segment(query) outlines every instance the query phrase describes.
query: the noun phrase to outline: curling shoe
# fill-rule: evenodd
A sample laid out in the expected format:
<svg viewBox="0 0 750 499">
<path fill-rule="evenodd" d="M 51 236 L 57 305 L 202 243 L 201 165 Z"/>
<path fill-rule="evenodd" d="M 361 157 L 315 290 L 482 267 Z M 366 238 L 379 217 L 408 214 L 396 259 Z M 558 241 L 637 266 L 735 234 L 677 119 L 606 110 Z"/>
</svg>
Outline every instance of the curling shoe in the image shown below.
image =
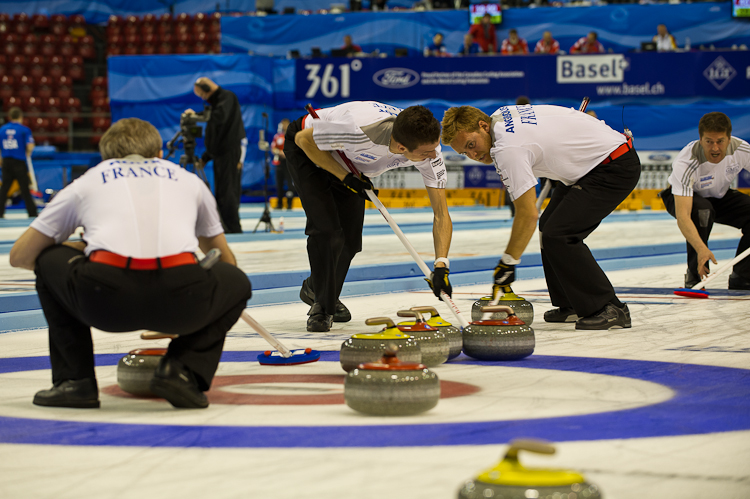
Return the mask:
<svg viewBox="0 0 750 499">
<path fill-rule="evenodd" d="M 607 303 L 601 310 L 591 316 L 580 318 L 576 321 L 575 329 L 586 330 L 607 330 L 614 327 L 627 328 L 631 328 L 631 319 L 627 305 L 625 303 L 621 308 L 611 303 Z"/>
<path fill-rule="evenodd" d="M 193 373 L 179 360 L 165 356 L 160 361 L 155 371 L 149 387 L 152 393 L 165 399 L 176 408 L 206 408 L 209 404 L 207 397 L 200 389 Z"/>
<path fill-rule="evenodd" d="M 729 277 L 728 284 L 728 289 L 733 290 L 750 290 L 750 280 L 746 279 L 735 272 L 732 272 Z"/>
<path fill-rule="evenodd" d="M 698 273 L 688 269 L 685 275 L 685 288 L 692 288 L 700 282 L 701 282 L 701 278 Z"/>
<path fill-rule="evenodd" d="M 56 407 L 83 408 L 100 408 L 100 403 L 98 396 L 98 386 L 95 378 L 86 378 L 79 380 L 67 380 L 57 383 L 50 389 L 37 392 L 33 400 L 33 404 L 41 406 Z"/>
<path fill-rule="evenodd" d="M 559 323 L 574 322 L 578 319 L 578 317 L 574 309 L 570 307 L 560 307 L 549 310 L 544 313 L 544 318 L 545 322 L 555 323 Z"/>
<path fill-rule="evenodd" d="M 351 319 L 351 314 L 347 307 L 339 300 L 337 300 L 333 316 L 333 322 L 349 322 Z M 315 302 L 315 294 L 308 284 L 308 279 L 304 279 L 300 292 L 300 299 L 305 303 L 311 306 L 313 306 Z"/>
<path fill-rule="evenodd" d="M 318 303 L 315 302 L 308 313 L 309 317 L 307 321 L 307 331 L 312 332 L 326 332 L 330 330 L 333 320 L 333 316 L 326 314 L 323 310 L 322 306 Z"/>
</svg>

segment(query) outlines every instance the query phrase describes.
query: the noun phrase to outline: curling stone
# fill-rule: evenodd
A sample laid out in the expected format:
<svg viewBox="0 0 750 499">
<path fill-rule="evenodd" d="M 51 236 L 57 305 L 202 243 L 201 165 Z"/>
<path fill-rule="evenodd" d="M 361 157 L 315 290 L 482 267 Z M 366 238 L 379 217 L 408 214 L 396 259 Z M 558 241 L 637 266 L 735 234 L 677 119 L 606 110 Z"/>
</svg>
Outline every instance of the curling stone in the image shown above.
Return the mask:
<svg viewBox="0 0 750 499">
<path fill-rule="evenodd" d="M 447 337 L 449 344 L 449 351 L 448 360 L 455 358 L 461 353 L 463 344 L 461 331 L 441 317 L 436 309 L 431 306 L 420 306 L 418 307 L 411 307 L 410 310 L 417 311 L 423 313 L 430 313 L 430 318 L 425 322 L 431 326 L 436 327 Z M 398 324 L 399 326 L 404 325 L 413 325 L 414 321 L 406 321 Z"/>
<path fill-rule="evenodd" d="M 502 461 L 494 467 L 484 471 L 472 480 L 467 481 L 459 491 L 458 499 L 484 499 L 488 498 L 521 499 L 535 498 L 544 499 L 570 499 L 574 498 L 601 499 L 602 495 L 597 486 L 586 482 L 585 478 L 576 471 L 561 469 L 527 468 L 518 461 L 518 451 L 523 450 L 545 454 L 555 454 L 555 448 L 548 443 L 531 440 L 518 440 L 511 442 L 510 447 Z"/>
<path fill-rule="evenodd" d="M 528 325 L 533 324 L 534 313 L 532 304 L 523 298 L 518 296 L 508 287 L 508 291 L 500 298 L 498 304 L 508 306 L 512 308 L 518 317 Z M 481 307 L 492 304 L 492 296 L 486 296 L 475 302 L 472 307 L 471 317 L 474 321 L 482 319 L 482 314 Z M 492 315 L 490 319 L 496 319 L 501 320 L 506 318 L 507 314 L 500 312 Z"/>
<path fill-rule="evenodd" d="M 382 358 L 377 362 L 360 364 L 357 368 L 348 373 L 344 385 L 344 395 L 346 404 L 356 411 L 371 415 L 382 416 L 404 416 L 417 414 L 428 410 L 436 406 L 440 397 L 440 385 L 437 375 L 429 370 L 424 364 L 399 360 L 396 355 L 399 351 L 395 344 L 389 344 Z"/>
<path fill-rule="evenodd" d="M 535 345 L 535 337 L 533 329 L 518 318 L 510 307 L 503 305 L 481 307 L 483 312 L 503 312 L 507 313 L 507 318 L 502 320 L 493 319 L 472 321 L 463 331 L 463 349 L 465 354 L 476 359 L 492 361 L 515 360 L 525 358 L 533 353 Z"/>
<path fill-rule="evenodd" d="M 340 354 L 340 362 L 343 369 L 348 372 L 356 368 L 359 364 L 379 361 L 383 355 L 387 346 L 392 343 L 398 347 L 402 362 L 421 362 L 422 356 L 420 347 L 416 340 L 407 334 L 400 331 L 389 317 L 377 317 L 365 320 L 366 325 L 386 325 L 384 329 L 377 333 L 370 333 L 356 334 L 342 343 Z"/>
<path fill-rule="evenodd" d="M 154 396 L 149 387 L 158 363 L 167 352 L 167 348 L 154 348 L 150 349 L 139 349 L 133 350 L 119 360 L 117 367 L 117 381 L 120 388 L 126 392 L 138 396 Z"/>
<path fill-rule="evenodd" d="M 421 312 L 412 310 L 401 310 L 396 314 L 400 317 L 414 317 L 415 321 L 408 323 L 402 323 L 397 326 L 400 331 L 407 334 L 416 340 L 420 347 L 422 358 L 421 362 L 429 367 L 433 367 L 445 363 L 448 359 L 450 348 L 449 342 L 445 334 L 441 332 L 438 328 L 428 325 L 424 320 Z"/>
</svg>

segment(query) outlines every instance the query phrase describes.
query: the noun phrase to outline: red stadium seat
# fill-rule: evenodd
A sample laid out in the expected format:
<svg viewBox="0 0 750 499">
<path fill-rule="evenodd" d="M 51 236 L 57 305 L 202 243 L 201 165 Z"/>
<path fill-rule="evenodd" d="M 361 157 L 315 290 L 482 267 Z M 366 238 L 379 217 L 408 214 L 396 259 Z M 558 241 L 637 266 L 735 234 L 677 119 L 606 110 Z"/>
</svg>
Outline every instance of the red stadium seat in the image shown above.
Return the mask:
<svg viewBox="0 0 750 499">
<path fill-rule="evenodd" d="M 84 26 L 86 25 L 86 21 L 84 16 L 79 14 L 75 14 L 77 15 L 72 15 L 68 20 L 68 25 L 71 26 Z"/>
<path fill-rule="evenodd" d="M 107 117 L 92 117 L 92 127 L 96 129 L 100 129 L 105 130 L 111 125 L 111 118 Z"/>
<path fill-rule="evenodd" d="M 76 54 L 76 48 L 73 44 L 69 43 L 62 43 L 59 47 L 58 53 L 67 59 L 71 57 Z"/>
<path fill-rule="evenodd" d="M 59 86 L 65 86 L 72 87 L 72 82 L 70 78 L 66 75 L 61 75 L 56 81 L 56 85 Z"/>
<path fill-rule="evenodd" d="M 68 21 L 67 17 L 65 15 L 61 14 L 55 14 L 50 17 L 50 21 L 53 23 L 59 23 L 66 24 L 67 26 Z"/>
<path fill-rule="evenodd" d="M 194 36 L 194 39 L 195 43 L 199 43 L 208 44 L 212 41 L 211 40 L 208 33 L 204 32 L 201 32 Z"/>
<path fill-rule="evenodd" d="M 150 13 L 144 15 L 141 21 L 142 25 L 146 25 L 151 24 L 149 25 L 154 25 L 157 23 L 157 19 L 155 15 Z"/>
<path fill-rule="evenodd" d="M 31 31 L 31 28 L 28 22 L 15 22 L 13 26 L 13 28 L 16 34 L 21 35 L 25 35 Z"/>
<path fill-rule="evenodd" d="M 176 24 L 182 24 L 187 25 L 192 24 L 192 19 L 190 15 L 186 13 L 180 13 L 173 19 L 173 23 Z"/>
<path fill-rule="evenodd" d="M 9 22 L 11 18 L 8 13 L 0 12 L 0 23 L 7 23 Z"/>
<path fill-rule="evenodd" d="M 34 96 L 30 96 L 25 98 L 26 101 L 25 106 L 26 111 L 30 113 L 39 113 L 43 111 L 43 105 L 42 100 Z"/>
<path fill-rule="evenodd" d="M 157 25 L 156 32 L 160 37 L 162 37 L 168 34 L 170 34 L 171 36 L 172 31 L 172 27 L 171 23 L 161 23 Z"/>
<path fill-rule="evenodd" d="M 57 36 L 65 36 L 68 32 L 68 28 L 67 23 L 58 22 L 52 21 L 50 28 L 51 33 Z"/>
<path fill-rule="evenodd" d="M 145 55 L 154 55 L 156 52 L 156 47 L 154 44 L 150 43 L 145 43 L 141 46 L 140 50 L 140 54 Z"/>
<path fill-rule="evenodd" d="M 145 36 L 150 34 L 154 34 L 156 31 L 156 25 L 154 24 L 142 24 L 140 30 L 140 36 Z"/>
<path fill-rule="evenodd" d="M 112 56 L 121 54 L 121 45 L 111 44 L 107 46 L 107 56 L 111 55 Z"/>
<path fill-rule="evenodd" d="M 19 48 L 16 43 L 10 42 L 6 42 L 3 47 L 3 53 L 7 56 L 11 56 L 16 54 L 19 52 Z"/>
<path fill-rule="evenodd" d="M 84 63 L 83 58 L 77 55 L 73 56 L 67 61 L 69 65 L 83 65 Z"/>
<path fill-rule="evenodd" d="M 159 46 L 157 50 L 158 54 L 165 55 L 173 53 L 173 49 L 171 44 L 166 42 L 162 42 Z"/>
<path fill-rule="evenodd" d="M 11 66 L 11 68 L 9 74 L 15 77 L 15 78 L 19 78 L 25 74 L 26 70 L 25 66 L 16 64 L 16 65 Z"/>
<path fill-rule="evenodd" d="M 18 64 L 19 65 L 26 65 L 27 63 L 27 59 L 25 55 L 21 54 L 15 54 L 9 59 L 10 64 L 14 65 Z"/>
<path fill-rule="evenodd" d="M 46 15 L 40 14 L 33 14 L 31 22 L 35 31 L 39 32 L 49 30 L 49 19 Z"/>
<path fill-rule="evenodd" d="M 136 45 L 132 43 L 128 44 L 127 44 L 123 52 L 124 55 L 138 55 L 139 53 L 139 47 Z"/>
<path fill-rule="evenodd" d="M 108 84 L 107 77 L 105 76 L 98 76 L 94 78 L 93 78 L 91 82 L 91 87 L 94 88 L 102 88 L 106 89 Z"/>
<path fill-rule="evenodd" d="M 34 65 L 46 66 L 47 64 L 47 60 L 44 56 L 38 55 L 31 57 L 28 61 L 29 66 Z"/>
<path fill-rule="evenodd" d="M 42 44 L 39 48 L 39 53 L 45 56 L 50 57 L 56 54 L 57 50 L 55 45 L 51 43 L 42 43 Z"/>
<path fill-rule="evenodd" d="M 52 97 L 53 93 L 52 88 L 48 86 L 40 86 L 36 89 L 35 93 L 37 97 L 45 102 L 47 102 L 45 101 L 51 97 Z"/>
<path fill-rule="evenodd" d="M 165 14 L 160 15 L 158 19 L 160 23 L 164 23 L 167 22 L 171 23 L 172 21 L 172 15 L 168 13 L 163 13 Z"/>
<path fill-rule="evenodd" d="M 43 107 L 48 112 L 53 113 L 58 112 L 62 112 L 62 100 L 57 97 L 50 97 L 45 100 Z"/>
<path fill-rule="evenodd" d="M 28 57 L 32 57 L 37 54 L 37 45 L 32 43 L 27 43 L 23 45 L 22 49 L 22 53 Z"/>
<path fill-rule="evenodd" d="M 173 40 L 173 35 L 170 31 L 159 35 L 161 43 L 165 43 L 169 44 L 173 43 L 174 39 Z"/>
<path fill-rule="evenodd" d="M 108 100 L 106 96 L 99 96 L 91 99 L 94 112 L 109 112 L 110 110 L 109 104 Z"/>
<path fill-rule="evenodd" d="M 174 41 L 178 44 L 191 44 L 192 42 L 192 37 L 193 36 L 188 33 L 178 33 L 174 35 Z"/>
<path fill-rule="evenodd" d="M 30 19 L 28 14 L 24 12 L 19 12 L 21 13 L 15 13 L 12 18 L 14 22 L 29 22 L 29 18 Z"/>
<path fill-rule="evenodd" d="M 22 39 L 24 43 L 37 44 L 40 42 L 40 38 L 37 34 L 33 33 L 27 33 Z"/>
<path fill-rule="evenodd" d="M 125 36 L 118 32 L 116 33 L 108 33 L 107 38 L 107 44 L 110 45 L 117 45 L 124 44 L 124 37 Z"/>
<path fill-rule="evenodd" d="M 67 75 L 71 80 L 76 81 L 81 81 L 85 80 L 85 72 L 83 66 L 75 64 L 68 66 L 67 71 Z"/>
<path fill-rule="evenodd" d="M 185 43 L 180 43 L 176 46 L 175 50 L 175 54 L 187 54 L 191 53 L 191 49 L 189 45 Z"/>
<path fill-rule="evenodd" d="M 4 36 L 4 38 L 0 33 L 0 38 L 3 38 L 3 41 L 7 43 L 15 43 L 17 44 L 22 42 L 23 41 L 21 37 L 20 37 L 16 34 L 12 32 L 6 32 Z"/>
<path fill-rule="evenodd" d="M 61 100 L 65 100 L 71 97 L 72 97 L 72 90 L 69 86 L 63 85 L 59 87 L 58 87 L 55 93 L 55 95 L 61 99 Z"/>
<path fill-rule="evenodd" d="M 86 35 L 79 38 L 78 41 L 79 44 L 88 44 L 93 45 L 95 42 L 94 37 L 90 35 Z"/>
<path fill-rule="evenodd" d="M 154 45 L 159 41 L 158 37 L 159 36 L 154 33 L 149 33 L 141 36 L 140 43 L 142 45 L 148 44 L 150 45 Z"/>
<path fill-rule="evenodd" d="M 48 67 L 46 74 L 50 77 L 56 80 L 63 76 L 64 75 L 64 71 L 63 67 L 57 64 L 53 64 Z"/>
<path fill-rule="evenodd" d="M 196 24 L 206 24 L 210 22 L 210 18 L 205 13 L 199 12 L 194 15 L 193 19 L 193 23 Z"/>
<path fill-rule="evenodd" d="M 15 95 L 22 99 L 28 99 L 28 98 L 33 96 L 34 94 L 34 89 L 30 86 L 26 85 L 24 86 L 16 87 L 16 90 Z"/>
<path fill-rule="evenodd" d="M 7 63 L 7 58 L 5 54 L 0 54 L 0 64 L 4 64 L 3 65 Z"/>
<path fill-rule="evenodd" d="M 139 45 L 140 39 L 140 35 L 136 34 L 126 34 L 124 38 L 124 43 L 127 45 Z"/>
<path fill-rule="evenodd" d="M 78 50 L 78 54 L 84 59 L 96 59 L 96 52 L 94 44 L 85 44 L 81 43 L 83 44 L 79 44 Z"/>
<path fill-rule="evenodd" d="M 208 52 L 208 48 L 207 45 L 201 42 L 198 42 L 193 45 L 192 52 L 198 54 L 204 54 Z"/>
<path fill-rule="evenodd" d="M 46 86 L 53 87 L 55 86 L 55 82 L 46 74 L 36 79 L 37 86 Z"/>
<path fill-rule="evenodd" d="M 29 76 L 24 74 L 16 78 L 15 86 L 18 88 L 25 86 L 34 87 L 33 79 Z"/>
<path fill-rule="evenodd" d="M 5 100 L 5 108 L 8 109 L 12 107 L 18 107 L 22 109 L 23 111 L 24 107 L 24 103 L 21 99 L 14 95 L 9 97 Z"/>
<path fill-rule="evenodd" d="M 46 74 L 46 68 L 39 64 L 34 64 L 29 66 L 27 71 L 30 76 L 37 80 Z"/>
<path fill-rule="evenodd" d="M 81 104 L 79 99 L 75 97 L 71 97 L 65 101 L 62 101 L 61 107 L 64 112 L 71 115 L 74 123 L 79 123 L 83 121 L 82 117 L 80 115 L 81 108 Z"/>
<path fill-rule="evenodd" d="M 13 86 L 4 83 L 0 83 L 0 99 L 4 102 L 9 98 L 15 95 L 15 90 Z"/>
<path fill-rule="evenodd" d="M 12 87 L 15 85 L 15 79 L 13 76 L 9 75 L 3 75 L 1 76 L 0 77 L 0 85 L 8 85 Z"/>
<path fill-rule="evenodd" d="M 59 117 L 57 118 L 52 118 L 50 125 L 50 127 L 54 135 L 50 136 L 51 143 L 58 145 L 63 145 L 68 143 L 68 135 L 70 131 L 69 127 L 70 121 L 68 118 Z"/>
<path fill-rule="evenodd" d="M 211 53 L 220 54 L 221 52 L 221 46 L 220 42 L 217 41 L 213 43 L 213 44 L 211 47 Z"/>
<path fill-rule="evenodd" d="M 99 88 L 95 88 L 90 91 L 89 97 L 92 102 L 96 100 L 105 99 L 106 99 L 107 95 L 107 91 L 105 89 Z"/>
</svg>

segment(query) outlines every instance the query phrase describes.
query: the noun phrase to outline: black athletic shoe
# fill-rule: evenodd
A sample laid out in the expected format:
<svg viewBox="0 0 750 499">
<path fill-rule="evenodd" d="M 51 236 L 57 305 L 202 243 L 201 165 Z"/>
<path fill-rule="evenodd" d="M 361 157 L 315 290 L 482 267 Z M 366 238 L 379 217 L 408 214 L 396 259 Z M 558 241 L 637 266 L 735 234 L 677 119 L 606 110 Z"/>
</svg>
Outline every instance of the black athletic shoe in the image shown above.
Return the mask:
<svg viewBox="0 0 750 499">
<path fill-rule="evenodd" d="M 588 330 L 607 330 L 614 327 L 627 328 L 631 328 L 631 320 L 628 307 L 624 303 L 622 307 L 618 307 L 613 304 L 609 303 L 606 306 L 596 313 L 590 316 L 578 319 L 576 323 L 575 329 Z"/>
<path fill-rule="evenodd" d="M 696 272 L 694 272 L 688 269 L 685 275 L 685 288 L 692 288 L 701 281 L 700 275 Z"/>
<path fill-rule="evenodd" d="M 150 389 L 154 394 L 167 400 L 176 408 L 206 408 L 209 404 L 206 396 L 200 389 L 193 373 L 179 361 L 165 356 L 160 360 L 150 384 Z"/>
<path fill-rule="evenodd" d="M 333 316 L 326 314 L 323 310 L 321 305 L 315 302 L 308 313 L 309 317 L 307 321 L 307 331 L 312 332 L 326 332 L 330 330 L 333 320 Z"/>
<path fill-rule="evenodd" d="M 745 278 L 734 272 L 732 272 L 729 277 L 728 286 L 729 290 L 750 290 L 750 280 Z"/>
<path fill-rule="evenodd" d="M 347 307 L 339 300 L 337 300 L 333 316 L 333 322 L 349 322 L 351 319 L 351 314 Z M 315 302 L 315 295 L 308 283 L 308 279 L 305 279 L 302 284 L 299 296 L 302 301 L 308 305 L 313 306 Z"/>
<path fill-rule="evenodd" d="M 33 400 L 33 404 L 41 406 L 56 407 L 83 408 L 100 408 L 100 403 L 98 396 L 98 389 L 96 379 L 92 378 L 77 380 L 65 380 L 55 385 L 50 389 L 37 392 Z"/>
<path fill-rule="evenodd" d="M 578 319 L 578 317 L 574 309 L 569 307 L 561 307 L 549 310 L 544 313 L 544 318 L 545 322 L 555 323 L 559 323 L 574 322 Z"/>
</svg>

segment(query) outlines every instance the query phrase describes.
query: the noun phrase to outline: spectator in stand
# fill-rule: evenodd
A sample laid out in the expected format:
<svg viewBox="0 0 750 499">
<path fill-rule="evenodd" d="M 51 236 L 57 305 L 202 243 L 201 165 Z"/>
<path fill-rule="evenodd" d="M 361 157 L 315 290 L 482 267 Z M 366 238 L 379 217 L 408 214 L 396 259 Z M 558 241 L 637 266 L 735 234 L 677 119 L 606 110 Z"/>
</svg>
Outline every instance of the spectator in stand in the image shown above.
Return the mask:
<svg viewBox="0 0 750 499">
<path fill-rule="evenodd" d="M 669 33 L 665 24 L 659 24 L 657 27 L 657 34 L 652 39 L 656 46 L 657 51 L 674 51 L 677 47 L 676 42 L 674 36 Z"/>
<path fill-rule="evenodd" d="M 535 47 L 534 53 L 539 54 L 548 54 L 553 55 L 558 53 L 560 49 L 559 42 L 555 40 L 552 36 L 550 31 L 545 31 L 541 40 L 538 41 Z"/>
<path fill-rule="evenodd" d="M 573 54 L 583 54 L 604 53 L 605 50 L 602 44 L 598 40 L 596 31 L 591 31 L 587 36 L 579 39 L 571 48 L 570 53 Z"/>
<path fill-rule="evenodd" d="M 344 35 L 344 45 L 340 48 L 347 51 L 347 56 L 352 56 L 358 53 L 362 52 L 362 47 L 356 44 L 353 44 L 351 35 Z"/>
<path fill-rule="evenodd" d="M 438 32 L 433 37 L 433 43 L 424 49 L 424 57 L 433 56 L 439 57 L 447 55 L 447 50 L 443 42 L 444 37 L 443 34 Z"/>
<path fill-rule="evenodd" d="M 498 48 L 496 31 L 494 26 L 491 21 L 491 15 L 487 12 L 482 18 L 481 23 L 472 25 L 470 28 L 469 32 L 472 36 L 473 41 L 479 45 L 483 53 L 490 54 L 494 54 Z"/>
<path fill-rule="evenodd" d="M 528 55 L 528 46 L 526 41 L 519 37 L 516 29 L 509 29 L 509 37 L 503 40 L 501 50 L 501 55 Z"/>
<path fill-rule="evenodd" d="M 525 105 L 530 104 L 530 100 L 527 96 L 523 95 L 519 95 L 516 100 L 515 105 L 519 106 L 520 105 Z"/>
<path fill-rule="evenodd" d="M 458 55 L 466 56 L 473 55 L 481 53 L 481 48 L 477 43 L 473 41 L 471 33 L 465 33 L 463 43 L 458 51 Z"/>
</svg>

